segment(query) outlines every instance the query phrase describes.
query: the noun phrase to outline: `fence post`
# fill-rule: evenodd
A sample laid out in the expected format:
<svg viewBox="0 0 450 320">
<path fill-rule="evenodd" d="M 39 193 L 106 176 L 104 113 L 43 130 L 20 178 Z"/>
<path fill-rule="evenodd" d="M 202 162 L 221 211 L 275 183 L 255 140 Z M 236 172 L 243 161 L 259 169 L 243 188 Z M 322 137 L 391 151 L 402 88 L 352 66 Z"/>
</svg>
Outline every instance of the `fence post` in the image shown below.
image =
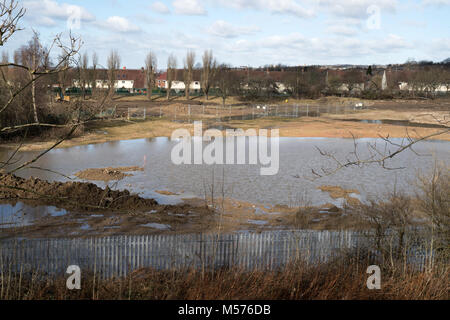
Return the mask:
<svg viewBox="0 0 450 320">
<path fill-rule="evenodd" d="M 127 111 L 127 120 L 130 120 L 130 111 L 128 106 Z"/>
</svg>

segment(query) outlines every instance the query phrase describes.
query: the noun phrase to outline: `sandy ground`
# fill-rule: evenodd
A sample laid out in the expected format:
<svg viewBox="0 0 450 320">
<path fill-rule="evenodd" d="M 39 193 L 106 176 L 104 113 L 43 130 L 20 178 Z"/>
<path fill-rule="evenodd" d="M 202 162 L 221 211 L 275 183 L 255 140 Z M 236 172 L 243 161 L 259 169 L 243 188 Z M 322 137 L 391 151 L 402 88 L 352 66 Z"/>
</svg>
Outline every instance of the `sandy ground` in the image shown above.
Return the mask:
<svg viewBox="0 0 450 320">
<path fill-rule="evenodd" d="M 84 180 L 99 181 L 103 181 L 120 180 L 127 176 L 133 175 L 127 172 L 136 171 L 143 171 L 144 168 L 136 166 L 132 166 L 130 167 L 121 167 L 113 168 L 109 167 L 105 168 L 91 168 L 84 170 L 78 172 L 74 174 L 77 177 Z"/>
</svg>

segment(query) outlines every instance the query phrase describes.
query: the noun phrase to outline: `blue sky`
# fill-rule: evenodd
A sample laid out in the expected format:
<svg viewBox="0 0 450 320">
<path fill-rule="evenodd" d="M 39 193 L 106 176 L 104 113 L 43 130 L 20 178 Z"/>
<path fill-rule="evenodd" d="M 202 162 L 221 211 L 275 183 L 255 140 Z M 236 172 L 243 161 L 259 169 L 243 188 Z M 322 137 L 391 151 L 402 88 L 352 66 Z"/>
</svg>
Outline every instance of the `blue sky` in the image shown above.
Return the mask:
<svg viewBox="0 0 450 320">
<path fill-rule="evenodd" d="M 186 50 L 190 49 L 196 52 L 197 62 L 201 61 L 202 52 L 206 49 L 212 49 L 219 62 L 229 63 L 236 66 L 256 66 L 281 63 L 291 65 L 330 64 L 378 64 L 401 63 L 410 58 L 440 61 L 450 56 L 450 0 L 417 0 L 413 1 L 395 0 L 221 0 L 173 0 L 165 1 L 121 0 L 72 1 L 68 0 L 23 0 L 18 2 L 29 10 L 20 25 L 26 29 L 16 34 L 4 48 L 11 52 L 31 38 L 31 29 L 39 32 L 44 43 L 49 43 L 55 34 L 63 32 L 63 38 L 68 32 L 68 18 L 80 17 L 80 24 L 72 24 L 72 32 L 83 39 L 83 51 L 90 55 L 95 51 L 99 56 L 101 64 L 105 64 L 108 52 L 112 49 L 117 49 L 121 57 L 123 67 L 136 68 L 143 66 L 145 57 L 150 49 L 157 54 L 159 68 L 164 70 L 169 53 L 174 53 L 178 60 L 178 67 L 182 66 Z"/>
</svg>

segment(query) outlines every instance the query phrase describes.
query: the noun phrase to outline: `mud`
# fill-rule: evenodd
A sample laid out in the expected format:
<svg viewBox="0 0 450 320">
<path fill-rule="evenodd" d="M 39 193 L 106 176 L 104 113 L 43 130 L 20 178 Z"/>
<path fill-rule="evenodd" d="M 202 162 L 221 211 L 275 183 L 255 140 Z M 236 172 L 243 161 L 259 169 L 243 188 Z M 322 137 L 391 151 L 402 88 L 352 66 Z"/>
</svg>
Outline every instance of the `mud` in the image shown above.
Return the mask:
<svg viewBox="0 0 450 320">
<path fill-rule="evenodd" d="M 74 175 L 81 179 L 86 180 L 99 181 L 103 181 L 120 180 L 127 176 L 133 175 L 128 172 L 136 171 L 141 171 L 145 170 L 141 167 L 135 166 L 129 167 L 120 167 L 114 168 L 110 167 L 104 168 L 92 168 L 77 172 Z"/>
<path fill-rule="evenodd" d="M 0 238 L 18 237 L 33 238 L 65 238 L 119 235 L 166 234 L 232 232 L 261 232 L 265 230 L 274 230 L 298 228 L 325 229 L 337 228 L 350 229 L 359 228 L 355 218 L 330 204 L 320 207 L 311 208 L 306 212 L 301 212 L 302 224 L 298 224 L 299 208 L 256 204 L 229 198 L 221 199 L 203 199 L 197 198 L 183 199 L 184 203 L 177 205 L 159 205 L 154 199 L 145 199 L 126 191 L 118 191 L 100 188 L 92 183 L 72 182 L 49 182 L 34 178 L 24 179 L 11 175 L 2 174 L 0 178 L 0 203 L 13 203 L 22 202 L 36 206 L 49 205 L 68 210 L 66 214 L 57 216 L 48 215 L 34 220 L 31 224 L 2 228 Z"/>
<path fill-rule="evenodd" d="M 155 190 L 156 193 L 163 195 L 179 195 L 179 194 L 169 191 L 165 190 Z"/>
<path fill-rule="evenodd" d="M 159 204 L 153 199 L 145 199 L 131 193 L 127 190 L 122 191 L 112 190 L 107 186 L 104 190 L 92 183 L 76 182 L 50 182 L 36 178 L 24 179 L 13 175 L 5 174 L 0 174 L 0 199 L 12 201 L 30 201 L 37 205 L 53 205 L 69 209 L 83 209 L 134 210 L 147 210 Z"/>
<path fill-rule="evenodd" d="M 339 186 L 334 186 L 324 185 L 317 188 L 324 192 L 328 192 L 331 198 L 336 199 L 340 199 L 340 198 L 344 199 L 351 205 L 355 205 L 360 204 L 360 200 L 356 198 L 351 196 L 353 194 L 360 194 L 359 190 L 353 189 L 345 189 Z"/>
</svg>

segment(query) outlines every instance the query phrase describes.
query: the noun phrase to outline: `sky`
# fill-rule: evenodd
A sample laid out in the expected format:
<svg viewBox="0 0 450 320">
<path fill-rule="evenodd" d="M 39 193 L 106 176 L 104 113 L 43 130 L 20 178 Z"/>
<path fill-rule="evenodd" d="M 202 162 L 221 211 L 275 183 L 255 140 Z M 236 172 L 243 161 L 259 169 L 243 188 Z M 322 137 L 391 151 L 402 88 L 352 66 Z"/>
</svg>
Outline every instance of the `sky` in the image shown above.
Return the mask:
<svg viewBox="0 0 450 320">
<path fill-rule="evenodd" d="M 173 53 L 177 58 L 178 67 L 182 67 L 187 50 L 193 50 L 196 54 L 196 62 L 201 62 L 201 56 L 206 49 L 211 49 L 219 62 L 239 66 L 250 66 L 254 67 L 279 63 L 287 65 L 376 64 L 404 63 L 407 59 L 441 61 L 450 57 L 450 0 L 241 0 L 179 0 L 157 1 L 131 0 L 61 0 L 19 0 L 19 4 L 26 8 L 27 12 L 19 25 L 23 28 L 1 50 L 12 51 L 24 44 L 32 37 L 32 30 L 38 31 L 44 44 L 49 45 L 56 34 L 62 33 L 62 39 L 68 39 L 69 31 L 83 40 L 82 53 L 98 53 L 100 64 L 106 65 L 107 54 L 115 48 L 121 57 L 121 67 L 138 68 L 144 66 L 145 57 L 150 50 L 155 52 L 160 70 L 165 68 L 169 54 Z"/>
</svg>

